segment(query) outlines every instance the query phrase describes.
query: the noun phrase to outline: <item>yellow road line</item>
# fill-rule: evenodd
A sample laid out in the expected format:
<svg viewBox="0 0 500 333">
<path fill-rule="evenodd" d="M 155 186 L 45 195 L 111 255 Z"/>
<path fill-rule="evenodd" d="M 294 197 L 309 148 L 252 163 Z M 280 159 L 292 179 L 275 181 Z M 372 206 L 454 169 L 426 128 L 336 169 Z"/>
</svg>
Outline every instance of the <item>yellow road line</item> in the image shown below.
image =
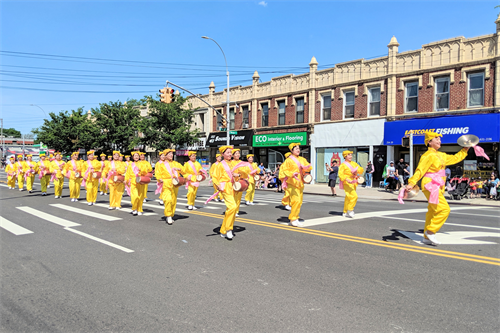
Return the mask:
<svg viewBox="0 0 500 333">
<path fill-rule="evenodd" d="M 371 245 L 419 253 L 470 261 L 500 266 L 500 258 L 480 256 L 464 253 L 428 248 L 423 248 L 415 245 L 399 244 L 390 243 L 385 241 L 347 235 L 333 233 L 311 229 L 303 228 L 298 228 L 274 223 L 252 220 L 238 217 L 235 221 L 261 226 L 290 231 L 336 239 Z M 202 216 L 223 219 L 225 216 L 206 212 L 197 212 L 189 211 L 189 213 Z"/>
</svg>

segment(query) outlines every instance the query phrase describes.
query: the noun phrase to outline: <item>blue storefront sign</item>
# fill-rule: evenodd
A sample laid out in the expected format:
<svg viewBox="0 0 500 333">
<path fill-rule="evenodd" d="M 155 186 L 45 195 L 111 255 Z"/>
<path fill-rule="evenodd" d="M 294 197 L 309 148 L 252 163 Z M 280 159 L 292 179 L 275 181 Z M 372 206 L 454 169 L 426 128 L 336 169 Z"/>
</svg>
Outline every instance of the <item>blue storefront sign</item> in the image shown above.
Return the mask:
<svg viewBox="0 0 500 333">
<path fill-rule="evenodd" d="M 424 144 L 425 132 L 436 132 L 442 134 L 441 142 L 445 144 L 456 143 L 458 138 L 465 134 L 473 134 L 479 137 L 480 142 L 499 142 L 500 136 L 500 114 L 480 114 L 476 115 L 456 116 L 447 116 L 407 120 L 403 120 L 384 123 L 384 145 L 401 145 L 402 137 L 409 137 L 410 133 L 413 133 L 413 141 L 415 145 Z"/>
</svg>

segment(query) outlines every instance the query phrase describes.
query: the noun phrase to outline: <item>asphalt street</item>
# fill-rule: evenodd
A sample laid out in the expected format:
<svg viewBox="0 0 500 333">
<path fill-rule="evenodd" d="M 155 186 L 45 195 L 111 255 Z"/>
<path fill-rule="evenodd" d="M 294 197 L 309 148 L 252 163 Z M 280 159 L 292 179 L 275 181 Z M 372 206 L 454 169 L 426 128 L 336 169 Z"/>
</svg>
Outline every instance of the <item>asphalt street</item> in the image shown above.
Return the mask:
<svg viewBox="0 0 500 333">
<path fill-rule="evenodd" d="M 37 184 L 34 194 L 6 189 L 5 174 L 0 173 L 1 223 L 0 227 L 1 283 L 0 332 L 97 332 L 114 331 L 155 332 L 159 331 L 260 332 L 304 331 L 313 332 L 498 332 L 500 303 L 500 222 L 498 208 L 452 204 L 450 217 L 438 235 L 443 245 L 432 246 L 421 244 L 426 208 L 425 203 L 359 200 L 354 219 L 342 218 L 343 198 L 305 195 L 301 213 L 304 228 L 288 227 L 288 213 L 281 205 L 282 193 L 257 191 L 254 207 L 242 204 L 235 226 L 235 238 L 231 241 L 221 238 L 218 233 L 225 206 L 218 202 L 203 203 L 214 191 L 209 187 L 200 187 L 196 211 L 186 211 L 186 189 L 180 189 L 175 223 L 170 227 L 163 220 L 163 208 L 156 200 L 154 186 L 150 184 L 144 216 L 135 217 L 128 213 L 131 198 L 124 196 L 123 210 L 108 211 L 108 196 L 98 196 L 98 206 L 86 206 L 84 189 L 79 202 L 71 203 L 66 183 L 62 199 L 55 199 L 53 195 L 42 197 Z"/>
</svg>

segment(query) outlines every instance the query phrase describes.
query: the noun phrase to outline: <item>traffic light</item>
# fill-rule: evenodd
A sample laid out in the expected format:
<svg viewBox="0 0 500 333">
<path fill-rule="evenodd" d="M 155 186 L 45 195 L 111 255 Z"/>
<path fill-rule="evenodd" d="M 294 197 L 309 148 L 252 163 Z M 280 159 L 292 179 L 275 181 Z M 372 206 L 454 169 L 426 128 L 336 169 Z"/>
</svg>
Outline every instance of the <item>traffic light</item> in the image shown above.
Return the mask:
<svg viewBox="0 0 500 333">
<path fill-rule="evenodd" d="M 408 137 L 403 137 L 402 140 L 402 147 L 404 147 L 409 148 L 410 146 L 410 138 Z"/>
<path fill-rule="evenodd" d="M 164 88 L 159 90 L 160 94 L 160 101 L 163 103 L 168 103 L 167 100 L 168 97 L 166 96 L 169 96 L 169 92 L 168 90 L 170 89 L 166 88 Z"/>
<path fill-rule="evenodd" d="M 225 118 L 222 118 L 221 120 L 221 124 L 223 128 L 226 128 L 227 126 L 227 122 Z"/>
<path fill-rule="evenodd" d="M 169 103 L 173 102 L 175 98 L 175 95 L 174 90 L 175 89 L 171 88 L 169 93 L 170 99 Z"/>
</svg>

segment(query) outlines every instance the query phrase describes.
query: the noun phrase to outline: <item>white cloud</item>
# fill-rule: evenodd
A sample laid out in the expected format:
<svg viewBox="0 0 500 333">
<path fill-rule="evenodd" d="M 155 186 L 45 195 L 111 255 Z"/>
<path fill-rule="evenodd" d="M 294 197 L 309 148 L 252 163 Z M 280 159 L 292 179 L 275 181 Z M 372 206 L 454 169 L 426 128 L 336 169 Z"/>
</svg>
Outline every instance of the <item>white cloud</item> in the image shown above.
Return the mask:
<svg viewBox="0 0 500 333">
<path fill-rule="evenodd" d="M 264 7 L 267 7 L 268 3 L 266 1 L 262 1 L 257 4 L 260 5 Z"/>
</svg>

